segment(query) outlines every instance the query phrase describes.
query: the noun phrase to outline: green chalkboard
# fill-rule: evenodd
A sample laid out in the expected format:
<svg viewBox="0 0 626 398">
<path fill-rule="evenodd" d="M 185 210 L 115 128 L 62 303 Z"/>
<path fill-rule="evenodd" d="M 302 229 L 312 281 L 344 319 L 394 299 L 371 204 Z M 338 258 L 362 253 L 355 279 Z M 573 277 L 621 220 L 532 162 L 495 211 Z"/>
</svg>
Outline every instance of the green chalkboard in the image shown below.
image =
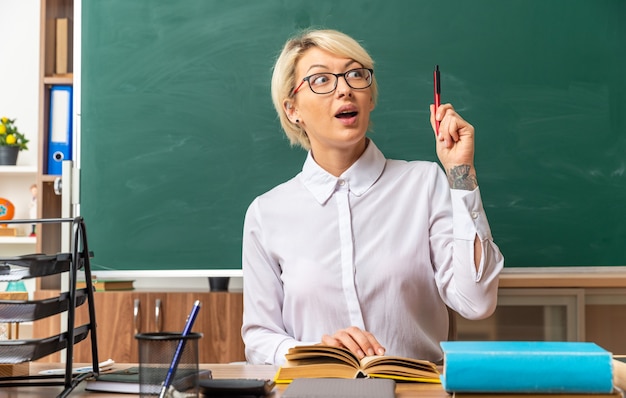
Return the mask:
<svg viewBox="0 0 626 398">
<path fill-rule="evenodd" d="M 271 105 L 269 86 L 272 64 L 286 38 L 302 27 L 315 26 L 339 29 L 361 40 L 373 57 L 380 90 L 380 102 L 373 114 L 375 131 L 370 135 L 389 158 L 436 160 L 427 109 L 432 100 L 432 69 L 438 63 L 442 71 L 442 101 L 452 103 L 477 129 L 476 165 L 484 202 L 495 239 L 503 251 L 507 267 L 546 266 L 626 266 L 626 24 L 626 2 L 621 0 L 460 0 L 456 1 L 382 0 L 288 0 L 101 0 L 82 3 L 81 148 L 81 214 L 85 217 L 90 244 L 95 253 L 93 268 L 117 270 L 239 269 L 244 212 L 253 198 L 298 173 L 306 154 L 302 150 L 288 146 Z"/>
</svg>

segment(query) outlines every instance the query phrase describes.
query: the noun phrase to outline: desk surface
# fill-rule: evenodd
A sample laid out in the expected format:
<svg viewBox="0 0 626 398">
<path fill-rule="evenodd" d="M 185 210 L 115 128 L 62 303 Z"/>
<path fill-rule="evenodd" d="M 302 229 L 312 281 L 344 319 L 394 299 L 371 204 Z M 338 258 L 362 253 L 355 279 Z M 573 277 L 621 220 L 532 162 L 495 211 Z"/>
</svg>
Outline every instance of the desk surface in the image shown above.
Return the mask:
<svg viewBox="0 0 626 398">
<path fill-rule="evenodd" d="M 201 369 L 211 369 L 214 378 L 253 378 L 272 379 L 277 369 L 275 366 L 255 365 L 227 364 L 202 364 Z M 430 398 L 443 398 L 450 397 L 442 389 L 440 384 L 409 383 L 397 384 L 396 390 L 398 398 L 409 398 L 413 397 Z M 34 386 L 30 387 L 19 387 L 3 388 L 0 392 L 0 398 L 28 397 L 37 398 L 47 398 L 54 397 L 62 391 L 62 387 L 49 387 Z M 131 398 L 136 396 L 129 394 L 99 393 L 84 391 L 84 381 L 70 394 L 70 398 Z M 31 373 L 35 374 L 41 370 L 62 367 L 57 364 L 50 364 L 36 363 L 31 365 Z M 278 385 L 270 398 L 279 398 L 287 385 Z M 114 369 L 123 369 L 132 366 L 132 364 L 116 364 Z"/>
</svg>

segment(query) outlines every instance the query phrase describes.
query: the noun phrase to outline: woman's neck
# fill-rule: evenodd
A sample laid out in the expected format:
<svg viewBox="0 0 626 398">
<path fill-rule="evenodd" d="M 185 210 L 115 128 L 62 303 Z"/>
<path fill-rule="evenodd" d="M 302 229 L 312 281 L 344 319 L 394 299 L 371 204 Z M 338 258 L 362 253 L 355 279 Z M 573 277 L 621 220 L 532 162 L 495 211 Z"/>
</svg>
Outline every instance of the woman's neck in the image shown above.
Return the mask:
<svg viewBox="0 0 626 398">
<path fill-rule="evenodd" d="M 356 144 L 347 148 L 325 148 L 319 149 L 312 148 L 311 152 L 313 157 L 317 164 L 333 176 L 338 177 L 351 167 L 362 155 L 365 151 L 369 142 L 369 139 L 365 138 Z"/>
</svg>

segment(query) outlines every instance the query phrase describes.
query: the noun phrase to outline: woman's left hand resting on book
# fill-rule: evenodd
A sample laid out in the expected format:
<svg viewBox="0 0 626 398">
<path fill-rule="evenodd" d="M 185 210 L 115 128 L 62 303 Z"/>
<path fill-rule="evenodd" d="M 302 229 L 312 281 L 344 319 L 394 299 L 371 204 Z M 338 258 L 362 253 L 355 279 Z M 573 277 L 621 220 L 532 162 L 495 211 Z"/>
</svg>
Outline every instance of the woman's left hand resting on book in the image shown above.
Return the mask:
<svg viewBox="0 0 626 398">
<path fill-rule="evenodd" d="M 352 326 L 345 329 L 339 330 L 332 335 L 323 335 L 321 343 L 330 346 L 346 348 L 355 354 L 359 359 L 363 359 L 365 356 L 380 355 L 385 355 L 385 349 L 370 332 L 361 329 L 355 326 Z"/>
</svg>

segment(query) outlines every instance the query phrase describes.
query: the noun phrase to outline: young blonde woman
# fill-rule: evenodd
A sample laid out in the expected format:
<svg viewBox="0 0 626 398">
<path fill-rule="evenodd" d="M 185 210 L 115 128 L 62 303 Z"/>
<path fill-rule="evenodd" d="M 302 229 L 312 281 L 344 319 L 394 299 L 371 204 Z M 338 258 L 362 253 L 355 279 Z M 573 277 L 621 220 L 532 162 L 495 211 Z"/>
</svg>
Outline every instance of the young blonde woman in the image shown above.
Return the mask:
<svg viewBox="0 0 626 398">
<path fill-rule="evenodd" d="M 275 65 L 272 80 L 272 98 L 283 128 L 292 143 L 302 146 L 308 153 L 301 172 L 293 178 L 255 199 L 246 213 L 243 238 L 244 314 L 242 333 L 248 363 L 282 364 L 289 348 L 298 345 L 320 343 L 345 347 L 359 356 L 389 354 L 438 361 L 443 357 L 438 343 L 448 335 L 448 306 L 466 318 L 477 319 L 489 316 L 496 308 L 498 279 L 504 260 L 493 240 L 483 207 L 474 166 L 474 128 L 459 115 L 450 104 L 441 105 L 434 115 L 432 105 L 430 121 L 434 131 L 435 120 L 440 122 L 439 135 L 434 134 L 437 154 L 443 168 L 434 162 L 387 160 L 367 134 L 378 96 L 373 60 L 358 42 L 341 32 L 330 30 L 309 30 L 287 41 Z M 384 134 L 385 126 L 377 126 L 378 134 Z"/>
</svg>

